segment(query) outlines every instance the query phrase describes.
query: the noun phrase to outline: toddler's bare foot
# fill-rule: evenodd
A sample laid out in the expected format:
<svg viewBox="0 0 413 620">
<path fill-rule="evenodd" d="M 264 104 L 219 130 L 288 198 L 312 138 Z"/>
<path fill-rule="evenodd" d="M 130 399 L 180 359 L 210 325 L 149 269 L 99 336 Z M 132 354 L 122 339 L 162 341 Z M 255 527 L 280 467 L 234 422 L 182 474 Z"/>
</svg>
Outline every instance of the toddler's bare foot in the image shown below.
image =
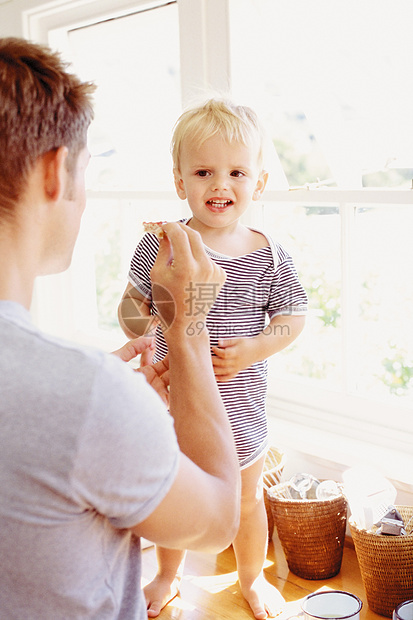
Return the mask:
<svg viewBox="0 0 413 620">
<path fill-rule="evenodd" d="M 179 594 L 179 578 L 174 579 L 171 584 L 171 580 L 160 575 L 156 575 L 154 579 L 147 585 L 143 589 L 146 601 L 147 607 L 148 618 L 153 618 L 157 617 L 163 608 Z"/>
<path fill-rule="evenodd" d="M 274 617 L 281 613 L 285 604 L 285 600 L 279 591 L 266 580 L 262 573 L 253 583 L 250 587 L 245 588 L 241 587 L 242 594 L 249 604 L 256 620 L 263 620 Z"/>
</svg>

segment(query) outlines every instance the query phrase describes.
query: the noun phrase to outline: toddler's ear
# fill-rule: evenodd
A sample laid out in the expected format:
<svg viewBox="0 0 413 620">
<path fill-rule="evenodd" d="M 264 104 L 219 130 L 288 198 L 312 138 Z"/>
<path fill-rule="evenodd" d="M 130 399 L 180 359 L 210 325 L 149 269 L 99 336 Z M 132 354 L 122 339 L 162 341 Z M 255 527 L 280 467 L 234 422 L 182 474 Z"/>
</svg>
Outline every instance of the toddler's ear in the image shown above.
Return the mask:
<svg viewBox="0 0 413 620">
<path fill-rule="evenodd" d="M 268 178 L 268 174 L 266 171 L 262 171 L 259 176 L 256 187 L 253 194 L 253 200 L 259 200 L 264 190 L 267 183 Z"/>
<path fill-rule="evenodd" d="M 184 182 L 182 178 L 179 170 L 175 169 L 174 170 L 173 172 L 174 176 L 174 181 L 177 194 L 179 198 L 183 200 L 186 199 L 186 194 Z"/>
</svg>

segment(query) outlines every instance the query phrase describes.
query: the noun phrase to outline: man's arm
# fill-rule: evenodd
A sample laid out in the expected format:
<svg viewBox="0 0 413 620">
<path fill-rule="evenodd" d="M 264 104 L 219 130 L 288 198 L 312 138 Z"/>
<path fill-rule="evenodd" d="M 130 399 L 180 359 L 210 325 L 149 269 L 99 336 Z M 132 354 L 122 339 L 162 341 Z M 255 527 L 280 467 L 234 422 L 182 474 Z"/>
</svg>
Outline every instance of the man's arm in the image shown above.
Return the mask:
<svg viewBox="0 0 413 620">
<path fill-rule="evenodd" d="M 179 224 L 168 224 L 163 227 L 167 234 L 160 244 L 158 256 L 151 273 L 154 299 L 161 312 L 169 354 L 170 407 L 181 452 L 178 474 L 169 492 L 149 517 L 133 528 L 135 533 L 161 545 L 172 548 L 193 549 L 215 552 L 220 551 L 233 541 L 238 529 L 240 501 L 240 473 L 231 428 L 216 383 L 211 360 L 209 338 L 206 326 L 194 334 L 190 327 L 196 318 L 197 325 L 206 317 L 192 316 L 188 291 L 195 285 L 216 283 L 217 294 L 225 279 L 224 271 L 206 256 L 199 233 Z"/>
</svg>

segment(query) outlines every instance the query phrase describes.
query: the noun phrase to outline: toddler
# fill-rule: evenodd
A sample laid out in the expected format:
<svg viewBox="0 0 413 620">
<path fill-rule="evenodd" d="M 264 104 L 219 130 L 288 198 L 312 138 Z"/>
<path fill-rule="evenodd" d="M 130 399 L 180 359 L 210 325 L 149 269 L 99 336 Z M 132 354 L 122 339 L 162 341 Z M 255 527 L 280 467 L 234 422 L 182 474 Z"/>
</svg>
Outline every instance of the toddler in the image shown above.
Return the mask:
<svg viewBox="0 0 413 620">
<path fill-rule="evenodd" d="M 173 171 L 176 190 L 180 199 L 187 199 L 192 215 L 185 223 L 201 235 L 207 254 L 225 270 L 227 279 L 207 317 L 215 376 L 231 423 L 240 466 L 242 484 L 240 529 L 233 543 L 241 591 L 257 620 L 275 616 L 282 610 L 284 599 L 277 589 L 266 580 L 263 571 L 267 549 L 268 531 L 262 484 L 262 476 L 268 438 L 265 402 L 267 385 L 267 358 L 291 344 L 303 330 L 308 297 L 299 281 L 291 258 L 283 248 L 263 232 L 246 227 L 239 221 L 252 202 L 259 200 L 265 188 L 268 175 L 263 169 L 263 133 L 255 113 L 249 108 L 222 99 L 211 99 L 204 104 L 185 111 L 176 124 L 172 141 Z M 156 257 L 159 243 L 155 234 L 146 233 L 140 242 L 132 259 L 128 285 L 119 308 L 120 324 L 129 338 L 156 330 L 156 360 L 163 358 L 167 351 L 157 310 L 152 301 L 150 270 Z M 177 594 L 184 555 L 180 550 L 157 548 L 159 569 L 157 576 L 145 589 L 149 617 L 157 617 L 162 607 Z M 207 286 L 195 282 L 188 294 L 199 308 L 213 297 Z"/>
</svg>

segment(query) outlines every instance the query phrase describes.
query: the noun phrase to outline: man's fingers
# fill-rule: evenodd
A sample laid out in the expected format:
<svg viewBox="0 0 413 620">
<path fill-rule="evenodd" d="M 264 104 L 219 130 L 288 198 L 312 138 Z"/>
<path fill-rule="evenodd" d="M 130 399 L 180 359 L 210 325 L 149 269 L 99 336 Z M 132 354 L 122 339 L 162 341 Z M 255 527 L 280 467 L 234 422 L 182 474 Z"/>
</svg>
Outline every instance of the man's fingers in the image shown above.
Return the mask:
<svg viewBox="0 0 413 620">
<path fill-rule="evenodd" d="M 163 359 L 156 363 L 152 365 L 152 366 L 156 373 L 160 376 L 164 376 L 167 372 L 169 377 L 169 358 L 167 354 Z"/>
<path fill-rule="evenodd" d="M 195 313 L 200 321 L 213 304 L 226 278 L 225 271 L 207 256 L 199 233 L 180 223 L 168 223 L 163 226 L 166 236 L 161 240 L 157 258 L 151 270 L 152 288 L 153 298 L 163 322 L 162 327 L 165 333 L 178 317 L 180 326 L 189 325 L 194 321 Z M 209 304 L 205 311 L 200 313 L 195 303 L 198 289 L 207 286 L 210 294 Z"/>
<path fill-rule="evenodd" d="M 117 350 L 112 352 L 112 354 L 118 357 L 125 362 L 129 362 L 140 354 L 147 349 L 154 347 L 154 337 L 139 337 L 130 341 Z"/>
<path fill-rule="evenodd" d="M 209 265 L 212 262 L 205 252 L 204 246 L 201 235 L 196 231 L 192 229 L 186 225 L 181 223 L 180 225 L 182 229 L 185 233 L 187 237 L 189 243 L 189 247 L 192 254 L 198 264 L 204 262 Z"/>
<path fill-rule="evenodd" d="M 169 223 L 164 226 L 166 234 L 165 244 L 163 244 L 161 257 L 163 264 L 169 264 L 175 269 L 183 268 L 186 273 L 192 268 L 197 272 L 201 272 L 205 282 L 216 280 L 221 286 L 225 281 L 226 276 L 225 271 L 213 262 L 206 254 L 201 236 L 197 231 L 193 230 L 183 223 Z M 166 240 L 170 243 L 166 249 Z M 172 254 L 167 254 L 168 248 Z"/>
<path fill-rule="evenodd" d="M 160 396 L 167 406 L 169 406 L 169 357 L 167 355 L 160 361 L 152 365 L 139 368 L 137 372 L 144 374 L 147 381 Z"/>
<path fill-rule="evenodd" d="M 171 243 L 168 236 L 166 235 L 160 239 L 159 243 L 159 247 L 156 261 L 159 261 L 163 266 L 167 265 L 171 265 L 173 258 L 173 252 Z"/>
<path fill-rule="evenodd" d="M 158 254 L 157 261 L 161 262 L 162 266 L 168 265 L 176 269 L 178 267 L 182 266 L 189 259 L 192 252 L 188 237 L 187 231 L 184 230 L 182 225 L 178 223 L 169 223 L 164 226 L 166 234 L 164 238 L 160 242 L 159 250 Z"/>
<path fill-rule="evenodd" d="M 169 392 L 168 387 L 169 383 L 165 375 L 159 376 L 155 371 L 153 366 L 145 366 L 135 371 L 141 373 L 145 376 L 146 380 L 151 387 L 156 391 L 166 405 L 169 406 Z"/>
</svg>

